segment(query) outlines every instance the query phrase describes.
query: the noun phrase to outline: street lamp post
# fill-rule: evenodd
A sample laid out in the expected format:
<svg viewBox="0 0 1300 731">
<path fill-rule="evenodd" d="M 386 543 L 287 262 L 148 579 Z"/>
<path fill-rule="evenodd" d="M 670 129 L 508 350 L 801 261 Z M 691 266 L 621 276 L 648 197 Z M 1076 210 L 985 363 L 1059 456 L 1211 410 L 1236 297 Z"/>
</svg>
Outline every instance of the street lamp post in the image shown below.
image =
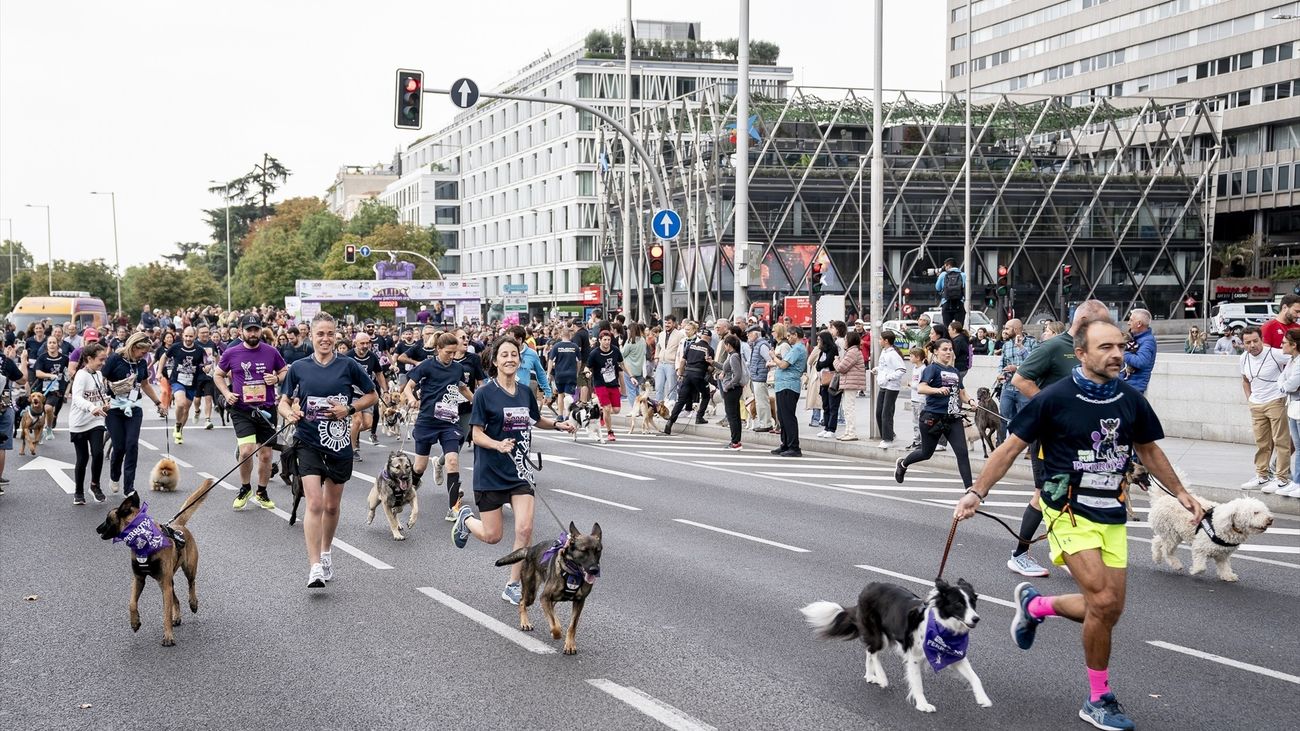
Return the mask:
<svg viewBox="0 0 1300 731">
<path fill-rule="evenodd" d="M 14 282 L 15 276 L 14 252 L 15 246 L 13 241 L 12 228 L 12 218 L 0 219 L 8 223 L 8 235 L 7 240 L 9 247 L 10 270 L 9 274 L 10 294 L 9 307 L 13 309 L 15 297 L 15 286 Z"/>
<path fill-rule="evenodd" d="M 231 210 L 229 192 L 229 182 L 222 183 L 221 181 L 209 180 L 209 182 L 222 185 L 224 190 L 224 195 L 226 206 L 225 236 L 226 240 L 226 276 L 227 304 L 226 311 L 228 312 L 232 309 L 231 286 L 231 239 L 230 216 Z"/>
<path fill-rule="evenodd" d="M 108 192 L 91 192 L 92 195 L 109 195 L 111 198 L 114 240 L 115 266 L 116 283 L 117 311 L 124 314 L 122 307 L 121 282 L 121 270 L 116 218 L 115 192 L 110 191 Z"/>
<path fill-rule="evenodd" d="M 47 258 L 48 290 L 51 295 L 53 291 L 52 276 L 53 263 L 52 252 L 51 223 L 51 214 L 49 205 L 33 204 L 25 204 L 25 207 L 36 208 L 44 208 L 46 212 L 47 224 Z"/>
</svg>

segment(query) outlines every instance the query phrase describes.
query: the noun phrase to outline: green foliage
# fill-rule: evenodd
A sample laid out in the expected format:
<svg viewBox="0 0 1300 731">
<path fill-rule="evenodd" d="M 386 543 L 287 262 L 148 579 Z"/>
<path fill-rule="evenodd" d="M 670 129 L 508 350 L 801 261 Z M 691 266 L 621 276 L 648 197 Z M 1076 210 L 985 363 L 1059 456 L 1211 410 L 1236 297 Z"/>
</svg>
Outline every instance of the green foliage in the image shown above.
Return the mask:
<svg viewBox="0 0 1300 731">
<path fill-rule="evenodd" d="M 344 231 L 363 238 L 370 235 L 375 229 L 384 224 L 391 224 L 395 225 L 399 223 L 399 215 L 396 209 L 373 200 L 369 200 L 362 203 L 353 217 L 348 221 Z"/>
<path fill-rule="evenodd" d="M 232 295 L 234 308 L 242 308 L 264 304 L 282 304 L 284 296 L 293 294 L 296 280 L 319 278 L 321 265 L 296 231 L 291 232 L 269 225 L 257 229 L 252 233 L 232 278 Z"/>
<path fill-rule="evenodd" d="M 323 257 L 333 244 L 343 236 L 343 222 L 340 217 L 326 210 L 311 213 L 303 218 L 299 229 L 299 233 L 307 247 L 318 260 Z"/>
<path fill-rule="evenodd" d="M 10 300 L 10 281 L 13 280 L 15 294 L 15 298 L 20 297 L 18 292 L 26 290 L 28 277 L 24 271 L 31 269 L 33 262 L 33 258 L 31 254 L 20 241 L 4 240 L 0 250 L 0 302 L 4 304 L 0 309 L 0 314 L 12 311 L 15 302 Z"/>
<path fill-rule="evenodd" d="M 581 275 L 581 284 L 584 286 L 597 285 L 602 283 L 603 277 L 602 269 L 600 265 L 591 265 L 582 270 Z"/>
<path fill-rule="evenodd" d="M 1272 281 L 1295 280 L 1300 279 L 1300 265 L 1289 265 L 1291 266 L 1282 267 L 1275 270 L 1270 277 Z"/>
<path fill-rule="evenodd" d="M 588 52 L 612 52 L 612 44 L 610 35 L 605 31 L 598 29 L 594 29 L 588 33 L 585 39 L 585 47 Z"/>
<path fill-rule="evenodd" d="M 53 268 L 53 290 L 73 290 L 90 292 L 92 296 L 101 298 L 109 308 L 114 307 L 116 302 L 116 278 L 112 269 L 101 259 L 82 262 L 69 262 L 61 260 L 55 260 Z M 15 280 L 15 298 L 20 299 L 24 296 L 44 296 L 48 294 L 50 278 L 46 262 L 35 266 L 28 272 L 22 272 Z"/>
</svg>

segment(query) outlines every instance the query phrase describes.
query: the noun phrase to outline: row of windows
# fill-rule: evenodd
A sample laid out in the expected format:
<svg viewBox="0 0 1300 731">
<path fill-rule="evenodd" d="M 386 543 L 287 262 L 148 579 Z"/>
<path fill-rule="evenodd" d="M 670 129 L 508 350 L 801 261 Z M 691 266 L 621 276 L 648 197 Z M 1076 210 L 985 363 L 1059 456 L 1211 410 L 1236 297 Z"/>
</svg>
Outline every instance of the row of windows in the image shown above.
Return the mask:
<svg viewBox="0 0 1300 731">
<path fill-rule="evenodd" d="M 971 35 L 975 43 L 981 43 L 1062 18 L 1103 3 L 1108 0 L 1065 0 L 1032 12 L 972 31 Z M 1180 0 L 1186 2 L 1191 0 Z"/>
<path fill-rule="evenodd" d="M 465 226 L 467 247 L 480 247 L 502 242 L 507 242 L 538 235 L 560 233 L 573 229 L 591 230 L 599 228 L 598 206 L 593 203 L 575 203 L 543 209 L 535 209 L 499 219 Z M 477 220 L 470 216 L 469 221 Z"/>
<path fill-rule="evenodd" d="M 1300 190 L 1300 163 L 1295 163 L 1227 173 L 1219 173 L 1217 179 L 1217 196 L 1221 198 L 1289 191 L 1294 180 L 1297 184 L 1296 190 Z"/>
<path fill-rule="evenodd" d="M 567 268 L 554 271 L 548 269 L 542 271 L 484 276 L 484 295 L 488 298 L 495 298 L 504 294 L 504 287 L 508 284 L 527 284 L 529 294 L 540 295 L 551 295 L 568 298 L 575 297 L 580 292 L 581 284 L 582 268 Z"/>
</svg>

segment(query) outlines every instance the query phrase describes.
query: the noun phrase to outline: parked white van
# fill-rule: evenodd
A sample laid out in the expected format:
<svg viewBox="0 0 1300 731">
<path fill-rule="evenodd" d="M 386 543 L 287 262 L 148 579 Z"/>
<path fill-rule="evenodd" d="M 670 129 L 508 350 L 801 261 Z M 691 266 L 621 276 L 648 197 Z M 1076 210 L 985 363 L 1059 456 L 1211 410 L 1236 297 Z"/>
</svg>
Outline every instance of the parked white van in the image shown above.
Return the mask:
<svg viewBox="0 0 1300 731">
<path fill-rule="evenodd" d="M 1211 328 L 1213 332 L 1222 332 L 1227 328 L 1261 326 L 1277 316 L 1280 307 L 1277 301 L 1271 302 L 1233 302 L 1216 305 L 1211 311 Z"/>
</svg>

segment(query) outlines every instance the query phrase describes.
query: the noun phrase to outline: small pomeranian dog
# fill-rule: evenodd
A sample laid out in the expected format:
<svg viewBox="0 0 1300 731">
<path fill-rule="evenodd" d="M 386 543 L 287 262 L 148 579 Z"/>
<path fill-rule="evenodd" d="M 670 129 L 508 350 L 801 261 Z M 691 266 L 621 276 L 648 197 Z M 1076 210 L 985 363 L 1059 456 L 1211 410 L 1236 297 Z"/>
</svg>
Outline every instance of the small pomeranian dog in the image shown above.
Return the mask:
<svg viewBox="0 0 1300 731">
<path fill-rule="evenodd" d="M 151 489 L 158 491 L 174 491 L 178 488 L 179 474 L 179 468 L 176 462 L 170 457 L 162 457 L 150 473 L 150 481 Z"/>
</svg>

